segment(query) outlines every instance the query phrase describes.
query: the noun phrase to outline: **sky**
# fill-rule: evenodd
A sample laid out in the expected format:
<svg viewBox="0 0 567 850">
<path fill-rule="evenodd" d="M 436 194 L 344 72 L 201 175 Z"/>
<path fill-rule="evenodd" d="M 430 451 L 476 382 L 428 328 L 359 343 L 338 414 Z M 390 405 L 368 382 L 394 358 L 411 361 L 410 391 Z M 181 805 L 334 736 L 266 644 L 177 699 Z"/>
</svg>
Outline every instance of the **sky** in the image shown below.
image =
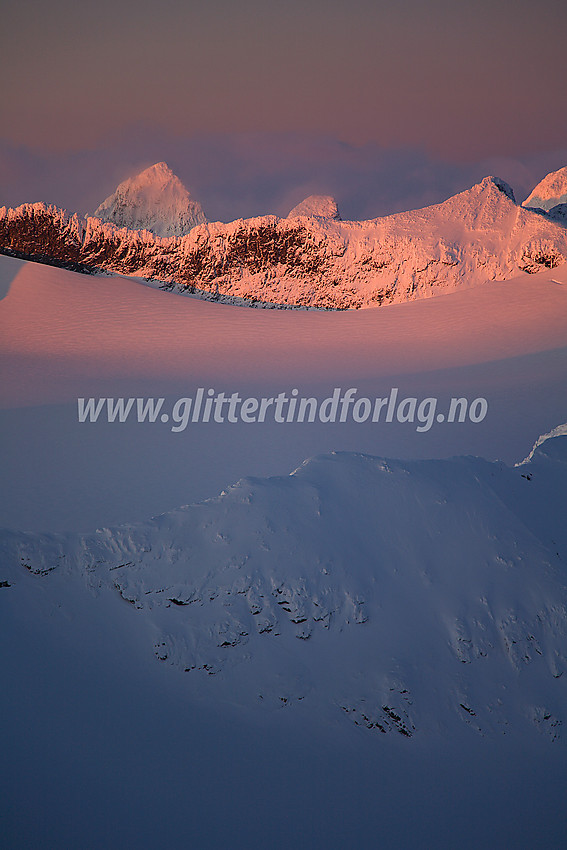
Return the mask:
<svg viewBox="0 0 567 850">
<path fill-rule="evenodd" d="M 371 0 L 288 0 L 287 4 L 244 0 L 179 1 L 104 0 L 92 5 L 60 0 L 40 4 L 22 0 L 4 0 L 0 58 L 4 84 L 0 97 L 0 203 L 11 205 L 34 200 L 50 201 L 83 213 L 93 210 L 124 178 L 164 158 L 201 201 L 209 218 L 227 218 L 272 212 L 282 214 L 312 191 L 335 193 L 345 217 L 362 218 L 437 201 L 483 177 L 482 168 L 500 164 L 503 179 L 515 180 L 517 194 L 525 196 L 544 174 L 567 163 L 567 98 L 563 69 L 567 6 L 559 0 L 477 0 L 473 2 L 400 0 L 395 4 Z"/>
</svg>

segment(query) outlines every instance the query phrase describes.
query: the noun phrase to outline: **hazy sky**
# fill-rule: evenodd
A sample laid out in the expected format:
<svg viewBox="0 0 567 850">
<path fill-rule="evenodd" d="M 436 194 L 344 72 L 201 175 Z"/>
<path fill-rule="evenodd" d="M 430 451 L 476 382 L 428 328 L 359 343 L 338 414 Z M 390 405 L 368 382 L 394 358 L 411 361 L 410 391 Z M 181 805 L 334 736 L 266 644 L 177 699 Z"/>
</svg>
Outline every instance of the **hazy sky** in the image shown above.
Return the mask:
<svg viewBox="0 0 567 850">
<path fill-rule="evenodd" d="M 69 0 L 3 0 L 0 61 L 2 68 L 0 142 L 9 154 L 0 159 L 0 189 L 11 194 L 18 167 L 29 184 L 30 154 L 46 168 L 61 167 L 62 155 L 86 156 L 121 148 L 112 177 L 126 177 L 125 152 L 136 134 L 139 157 L 131 156 L 131 170 L 144 159 L 166 159 L 158 151 L 141 155 L 144 139 L 191 140 L 197 138 L 281 138 L 332 139 L 352 150 L 412 150 L 427 158 L 462 166 L 495 157 L 519 160 L 567 148 L 567 89 L 564 72 L 567 6 L 564 0 L 445 0 L 381 2 L 377 0 L 299 0 L 276 3 L 257 0 L 136 0 L 99 0 L 90 4 Z"/>
</svg>

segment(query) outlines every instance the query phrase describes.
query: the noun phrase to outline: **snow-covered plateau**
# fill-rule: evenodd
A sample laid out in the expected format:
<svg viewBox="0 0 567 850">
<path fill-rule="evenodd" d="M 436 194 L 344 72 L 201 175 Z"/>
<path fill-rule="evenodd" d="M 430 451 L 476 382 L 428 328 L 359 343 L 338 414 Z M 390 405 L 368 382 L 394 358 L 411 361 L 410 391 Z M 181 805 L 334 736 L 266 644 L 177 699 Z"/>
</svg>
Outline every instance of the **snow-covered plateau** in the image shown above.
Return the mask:
<svg viewBox="0 0 567 850">
<path fill-rule="evenodd" d="M 284 220 L 270 215 L 237 221 L 195 224 L 186 234 L 161 238 L 162 229 L 149 214 L 146 194 L 140 207 L 132 200 L 127 217 L 111 213 L 112 224 L 95 217 L 82 218 L 45 204 L 25 204 L 15 209 L 0 208 L 0 245 L 3 251 L 79 269 L 97 269 L 154 279 L 178 291 L 201 291 L 228 298 L 244 298 L 255 303 L 340 309 L 359 308 L 423 298 L 488 281 L 499 280 L 558 266 L 567 259 L 567 232 L 563 218 L 516 204 L 512 189 L 500 179 L 488 176 L 478 184 L 438 205 L 361 222 L 341 222 L 332 197 L 308 198 Z M 167 198 L 162 212 L 169 222 L 167 233 L 174 233 Z M 156 194 L 158 216 L 161 190 Z M 118 200 L 109 205 L 115 211 Z"/>
</svg>

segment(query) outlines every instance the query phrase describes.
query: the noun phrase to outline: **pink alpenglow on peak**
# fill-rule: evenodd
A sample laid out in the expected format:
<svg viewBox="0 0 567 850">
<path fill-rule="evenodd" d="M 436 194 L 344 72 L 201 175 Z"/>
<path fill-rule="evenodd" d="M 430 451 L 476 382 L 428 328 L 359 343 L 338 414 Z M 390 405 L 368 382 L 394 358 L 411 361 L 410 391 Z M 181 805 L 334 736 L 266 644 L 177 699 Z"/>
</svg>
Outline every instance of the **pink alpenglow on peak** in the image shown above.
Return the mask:
<svg viewBox="0 0 567 850">
<path fill-rule="evenodd" d="M 94 216 L 104 221 L 133 230 L 147 230 L 160 237 L 180 237 L 185 235 L 195 226 L 206 222 L 206 218 L 199 202 L 193 199 L 186 188 L 165 162 L 160 162 L 146 169 L 136 176 L 123 181 L 112 194 L 95 211 Z"/>
<path fill-rule="evenodd" d="M 531 208 L 542 209 L 546 211 L 551 211 L 554 207 L 567 204 L 567 166 L 550 173 L 540 181 L 528 197 L 524 202 L 523 206 Z"/>
<path fill-rule="evenodd" d="M 288 219 L 303 216 L 315 216 L 340 221 L 341 219 L 337 203 L 334 197 L 326 195 L 310 195 L 292 209 L 287 217 Z"/>
</svg>

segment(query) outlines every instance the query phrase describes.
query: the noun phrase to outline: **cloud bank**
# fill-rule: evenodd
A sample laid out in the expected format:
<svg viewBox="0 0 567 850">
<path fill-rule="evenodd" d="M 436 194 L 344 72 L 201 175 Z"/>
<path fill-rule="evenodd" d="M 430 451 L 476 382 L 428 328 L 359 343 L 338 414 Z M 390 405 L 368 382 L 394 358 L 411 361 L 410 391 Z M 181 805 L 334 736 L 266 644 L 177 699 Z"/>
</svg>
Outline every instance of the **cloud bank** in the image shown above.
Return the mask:
<svg viewBox="0 0 567 850">
<path fill-rule="evenodd" d="M 201 134 L 185 137 L 140 125 L 95 147 L 70 153 L 48 153 L 0 142 L 0 204 L 11 206 L 34 201 L 49 202 L 81 214 L 91 213 L 119 182 L 155 162 L 165 160 L 203 206 L 208 219 L 226 221 L 266 214 L 287 215 L 290 209 L 310 194 L 334 195 L 344 219 L 361 220 L 436 203 L 467 188 L 490 173 L 504 179 L 514 187 L 517 201 L 522 201 L 546 173 L 567 164 L 567 147 L 520 158 L 496 157 L 466 163 L 437 158 L 417 148 L 386 148 L 374 143 L 359 146 L 348 144 L 332 136 L 299 133 Z"/>
</svg>

